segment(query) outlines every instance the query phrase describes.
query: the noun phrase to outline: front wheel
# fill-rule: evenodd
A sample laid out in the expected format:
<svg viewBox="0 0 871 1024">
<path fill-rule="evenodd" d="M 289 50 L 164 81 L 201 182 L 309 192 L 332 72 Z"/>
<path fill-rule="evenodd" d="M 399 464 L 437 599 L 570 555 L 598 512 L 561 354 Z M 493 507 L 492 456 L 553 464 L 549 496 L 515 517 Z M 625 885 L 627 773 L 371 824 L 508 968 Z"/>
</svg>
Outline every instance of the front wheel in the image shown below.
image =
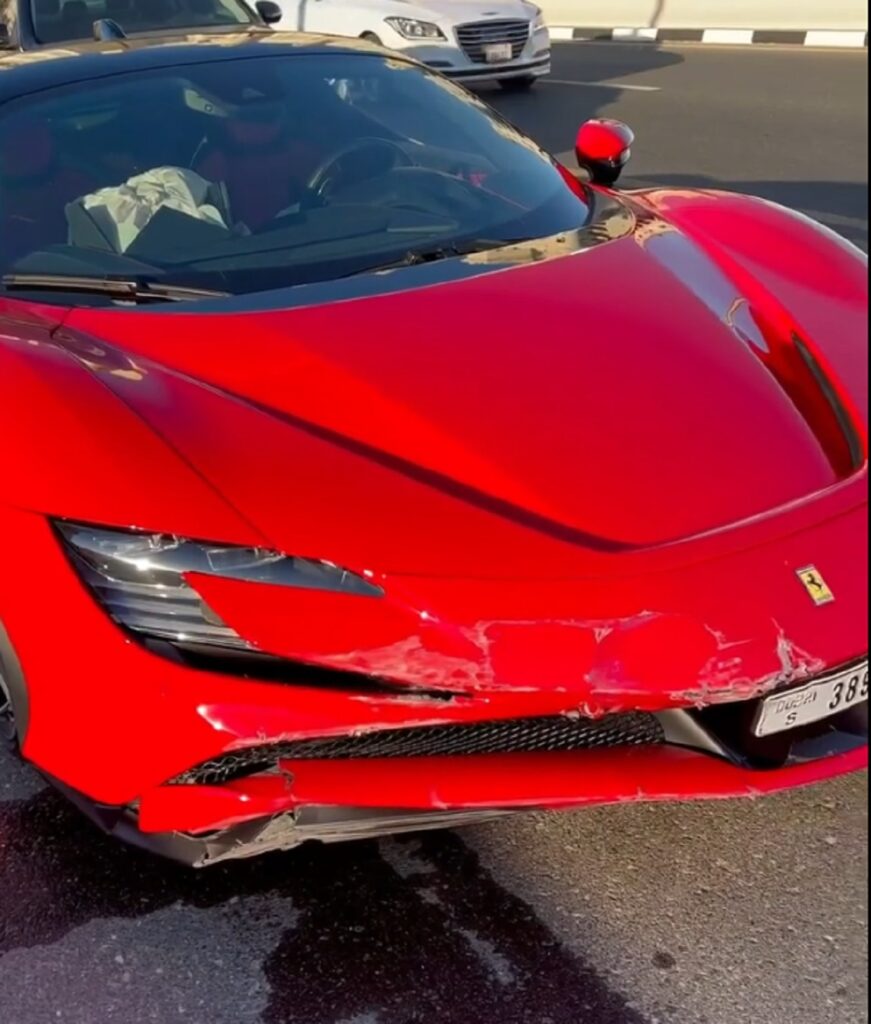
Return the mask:
<svg viewBox="0 0 871 1024">
<path fill-rule="evenodd" d="M 0 750 L 5 749 L 13 752 L 17 750 L 18 744 L 18 739 L 11 695 L 1 673 L 0 676 Z"/>
<path fill-rule="evenodd" d="M 382 41 L 379 36 L 374 33 L 370 32 L 363 32 L 360 38 L 373 44 L 374 45 L 381 46 L 383 45 Z"/>
<path fill-rule="evenodd" d="M 499 80 L 499 84 L 502 89 L 507 92 L 518 93 L 530 91 L 535 85 L 537 81 L 537 76 L 524 76 Z"/>
</svg>

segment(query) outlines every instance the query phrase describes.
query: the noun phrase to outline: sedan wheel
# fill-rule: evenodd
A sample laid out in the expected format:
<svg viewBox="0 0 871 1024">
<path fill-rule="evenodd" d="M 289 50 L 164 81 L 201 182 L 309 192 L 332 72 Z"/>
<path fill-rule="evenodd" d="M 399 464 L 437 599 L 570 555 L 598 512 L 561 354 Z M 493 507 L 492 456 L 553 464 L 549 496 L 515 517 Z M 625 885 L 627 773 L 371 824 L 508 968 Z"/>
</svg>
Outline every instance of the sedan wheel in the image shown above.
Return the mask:
<svg viewBox="0 0 871 1024">
<path fill-rule="evenodd" d="M 502 89 L 507 92 L 526 92 L 531 90 L 535 85 L 537 81 L 537 76 L 527 76 L 500 80 L 499 84 Z"/>
</svg>

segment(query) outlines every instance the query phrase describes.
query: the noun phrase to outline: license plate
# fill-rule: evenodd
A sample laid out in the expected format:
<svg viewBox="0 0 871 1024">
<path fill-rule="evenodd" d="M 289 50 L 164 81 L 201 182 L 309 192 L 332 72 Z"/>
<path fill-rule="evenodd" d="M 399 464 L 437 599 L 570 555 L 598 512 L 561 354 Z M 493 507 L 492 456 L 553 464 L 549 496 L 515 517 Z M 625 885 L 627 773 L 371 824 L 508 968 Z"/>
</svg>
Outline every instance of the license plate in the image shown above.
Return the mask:
<svg viewBox="0 0 871 1024">
<path fill-rule="evenodd" d="M 754 723 L 753 732 L 759 738 L 817 722 L 868 701 L 869 692 L 869 665 L 867 660 L 852 667 L 813 681 L 803 686 L 774 694 L 763 701 Z"/>
<path fill-rule="evenodd" d="M 510 61 L 513 56 L 512 46 L 509 42 L 505 44 L 492 44 L 484 46 L 484 54 L 486 62 L 491 63 L 498 63 Z"/>
</svg>

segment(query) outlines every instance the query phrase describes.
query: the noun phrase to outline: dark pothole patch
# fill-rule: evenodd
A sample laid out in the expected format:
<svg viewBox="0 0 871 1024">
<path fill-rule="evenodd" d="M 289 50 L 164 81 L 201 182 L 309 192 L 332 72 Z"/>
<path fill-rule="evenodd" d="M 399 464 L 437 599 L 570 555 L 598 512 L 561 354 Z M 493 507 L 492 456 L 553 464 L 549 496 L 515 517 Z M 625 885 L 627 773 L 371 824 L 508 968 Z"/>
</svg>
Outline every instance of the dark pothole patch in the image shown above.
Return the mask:
<svg viewBox="0 0 871 1024">
<path fill-rule="evenodd" d="M 677 962 L 675 957 L 670 953 L 666 951 L 657 951 L 652 958 L 653 966 L 664 971 L 669 971 L 675 969 Z"/>
</svg>

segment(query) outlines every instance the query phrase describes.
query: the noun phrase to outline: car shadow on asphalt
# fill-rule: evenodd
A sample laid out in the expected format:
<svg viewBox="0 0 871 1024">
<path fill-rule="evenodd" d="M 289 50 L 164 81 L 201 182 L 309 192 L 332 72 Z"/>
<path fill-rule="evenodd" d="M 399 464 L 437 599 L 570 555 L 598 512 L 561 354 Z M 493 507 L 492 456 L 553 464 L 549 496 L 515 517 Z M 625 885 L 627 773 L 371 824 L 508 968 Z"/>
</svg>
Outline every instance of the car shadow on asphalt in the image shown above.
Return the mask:
<svg viewBox="0 0 871 1024">
<path fill-rule="evenodd" d="M 230 906 L 240 925 L 224 955 L 229 962 L 258 962 L 269 993 L 262 1024 L 331 1024 L 369 1020 L 382 1024 L 546 1024 L 643 1024 L 643 1019 L 585 962 L 563 947 L 525 902 L 495 883 L 457 833 L 442 832 L 382 841 L 326 846 L 317 845 L 195 872 L 126 847 L 100 833 L 53 790 L 43 789 L 23 799 L 0 802 L 0 975 L 5 954 L 13 953 L 17 972 L 25 952 L 39 946 L 28 986 L 40 987 L 40 1008 L 53 1013 L 50 978 L 40 974 L 63 962 L 63 947 L 97 931 L 100 947 L 124 930 L 124 919 L 145 927 L 124 931 L 132 943 L 138 934 L 153 934 L 159 911 L 179 907 L 192 913 Z M 265 898 L 287 918 L 268 954 L 244 936 L 256 935 Z M 98 983 L 89 986 L 87 1000 L 90 1024 L 114 1018 Z M 196 937 L 172 939 L 184 952 L 186 977 L 195 979 L 209 964 L 198 965 Z M 203 1021 L 228 1019 L 203 1007 Z M 138 954 L 135 948 L 125 951 L 128 962 Z M 201 979 L 197 994 L 209 985 Z"/>
</svg>

